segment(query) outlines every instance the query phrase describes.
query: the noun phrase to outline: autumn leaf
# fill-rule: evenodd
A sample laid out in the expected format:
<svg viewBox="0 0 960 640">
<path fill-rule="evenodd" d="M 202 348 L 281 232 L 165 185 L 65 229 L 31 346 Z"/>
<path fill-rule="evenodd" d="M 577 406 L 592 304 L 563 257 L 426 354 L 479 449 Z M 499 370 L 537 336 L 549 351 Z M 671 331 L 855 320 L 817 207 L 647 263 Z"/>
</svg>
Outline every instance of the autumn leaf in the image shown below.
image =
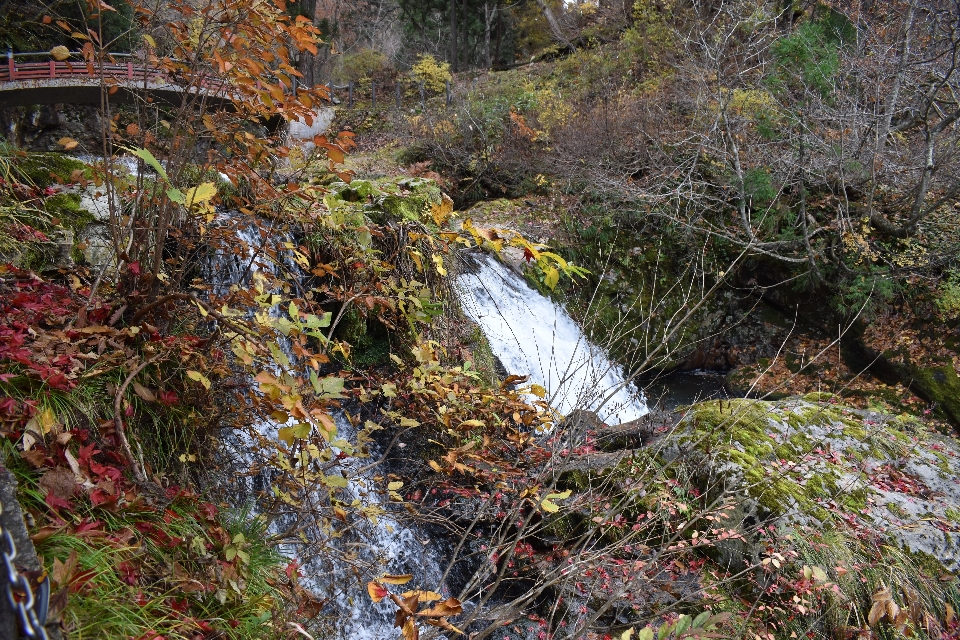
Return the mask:
<svg viewBox="0 0 960 640">
<path fill-rule="evenodd" d="M 379 581 L 391 584 L 400 585 L 405 584 L 411 580 L 413 576 L 410 574 L 400 574 L 396 575 L 392 574 L 387 574 L 378 579 Z"/>
<path fill-rule="evenodd" d="M 155 394 L 149 389 L 137 382 L 133 382 L 134 391 L 140 398 L 148 402 L 156 402 L 157 398 Z"/>
<path fill-rule="evenodd" d="M 559 281 L 560 274 L 556 267 L 550 266 L 546 272 L 544 278 L 544 283 L 551 291 L 555 289 Z"/>
<path fill-rule="evenodd" d="M 67 60 L 70 56 L 70 52 L 68 48 L 62 45 L 59 45 L 54 47 L 50 50 L 50 54 L 55 60 L 59 61 L 63 61 Z M 62 139 L 59 144 L 63 144 Z"/>
<path fill-rule="evenodd" d="M 560 500 L 569 498 L 571 494 L 571 490 L 567 490 L 560 493 L 551 493 L 546 495 L 542 500 L 539 506 L 545 511 L 551 513 L 555 513 L 559 511 L 559 507 L 551 500 Z"/>
<path fill-rule="evenodd" d="M 187 190 L 185 196 L 185 202 L 188 207 L 195 207 L 205 203 L 215 197 L 217 192 L 216 185 L 212 182 L 206 182 Z"/>
<path fill-rule="evenodd" d="M 75 139 L 68 137 L 63 137 L 58 140 L 58 144 L 60 144 L 66 150 L 71 150 L 76 148 L 79 143 Z"/>
<path fill-rule="evenodd" d="M 412 597 L 414 595 L 418 596 L 419 601 L 424 602 L 433 602 L 444 598 L 441 594 L 432 591 L 415 590 L 411 591 L 407 591 L 400 595 L 405 599 Z"/>
<path fill-rule="evenodd" d="M 451 597 L 430 608 L 417 613 L 418 616 L 431 617 L 444 617 L 462 614 L 462 606 L 459 600 Z"/>
<path fill-rule="evenodd" d="M 211 384 L 209 379 L 199 372 L 194 370 L 188 370 L 187 375 L 189 379 L 196 381 L 209 390 L 211 388 Z"/>
<path fill-rule="evenodd" d="M 367 583 L 367 591 L 374 603 L 378 603 L 390 594 L 383 585 L 376 581 L 371 581 Z"/>
</svg>

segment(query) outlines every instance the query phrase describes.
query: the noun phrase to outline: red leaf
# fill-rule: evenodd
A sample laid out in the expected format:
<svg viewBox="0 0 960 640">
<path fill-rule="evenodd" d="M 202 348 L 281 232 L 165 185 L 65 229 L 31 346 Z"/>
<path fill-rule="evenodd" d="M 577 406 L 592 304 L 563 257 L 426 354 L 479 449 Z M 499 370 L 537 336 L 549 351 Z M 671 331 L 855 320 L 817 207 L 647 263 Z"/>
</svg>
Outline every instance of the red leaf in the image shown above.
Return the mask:
<svg viewBox="0 0 960 640">
<path fill-rule="evenodd" d="M 72 512 L 74 508 L 72 503 L 68 501 L 55 496 L 52 492 L 48 492 L 45 498 L 46 504 L 55 510 L 59 508 L 62 508 Z"/>
</svg>

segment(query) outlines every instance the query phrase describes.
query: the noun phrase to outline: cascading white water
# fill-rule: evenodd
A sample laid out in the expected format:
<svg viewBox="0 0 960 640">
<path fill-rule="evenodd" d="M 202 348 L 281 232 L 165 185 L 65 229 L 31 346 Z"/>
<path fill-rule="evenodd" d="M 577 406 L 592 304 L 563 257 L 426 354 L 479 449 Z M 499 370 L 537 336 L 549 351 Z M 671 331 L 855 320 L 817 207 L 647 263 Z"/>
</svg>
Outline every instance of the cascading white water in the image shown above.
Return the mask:
<svg viewBox="0 0 960 640">
<path fill-rule="evenodd" d="M 333 538 L 309 527 L 303 532 L 311 544 L 323 539 L 323 552 L 314 551 L 305 558 L 297 544 L 281 545 L 284 554 L 301 562 L 302 584 L 319 598 L 332 604 L 325 613 L 337 615 L 325 637 L 340 639 L 377 640 L 399 636 L 394 624 L 395 605 L 387 599 L 375 605 L 366 594 L 365 583 L 385 573 L 413 575 L 409 588 L 434 590 L 449 597 L 449 590 L 440 583 L 442 572 L 428 534 L 415 526 L 402 523 L 396 516 L 396 507 L 380 496 L 384 483 L 373 478 L 383 470 L 361 470 L 370 460 L 346 457 L 339 465 L 350 481 L 338 498 L 352 506 L 351 512 L 381 512 L 377 518 L 365 521 L 355 518 Z M 278 268 L 258 246 L 267 242 L 257 224 L 240 224 L 236 214 L 222 213 L 220 221 L 234 230 L 239 242 L 221 248 L 212 255 L 205 269 L 206 280 L 218 295 L 226 295 L 232 286 L 249 283 L 257 271 L 266 271 L 278 275 Z M 269 242 L 291 278 L 297 279 L 304 276 L 298 266 L 286 256 L 282 246 L 293 241 L 287 233 L 269 234 Z M 239 431 L 227 445 L 233 448 L 240 460 L 251 461 L 251 452 L 257 445 L 254 438 Z M 339 440 L 354 441 L 356 430 L 341 412 L 334 412 Z M 264 472 L 240 493 L 251 496 L 258 490 L 269 490 L 269 472 Z M 256 431 L 266 438 L 277 439 L 279 425 L 269 420 L 255 424 Z M 273 533 L 278 533 L 296 523 L 290 518 L 281 518 L 270 526 Z M 280 346 L 292 363 L 297 361 L 287 340 L 282 340 Z M 321 503 L 327 498 L 319 491 L 314 498 Z M 371 456 L 377 456 L 376 447 L 371 445 Z M 271 313 L 281 313 L 276 307 Z"/>
<path fill-rule="evenodd" d="M 595 410 L 605 422 L 620 423 L 638 418 L 649 412 L 643 397 L 626 382 L 621 367 L 611 362 L 603 350 L 589 342 L 573 319 L 560 307 L 531 288 L 518 276 L 488 254 L 477 255 L 478 272 L 462 274 L 456 282 L 465 314 L 480 325 L 493 351 L 510 374 L 530 375 L 530 381 L 546 388 L 553 407 L 564 415 L 577 408 Z"/>
</svg>

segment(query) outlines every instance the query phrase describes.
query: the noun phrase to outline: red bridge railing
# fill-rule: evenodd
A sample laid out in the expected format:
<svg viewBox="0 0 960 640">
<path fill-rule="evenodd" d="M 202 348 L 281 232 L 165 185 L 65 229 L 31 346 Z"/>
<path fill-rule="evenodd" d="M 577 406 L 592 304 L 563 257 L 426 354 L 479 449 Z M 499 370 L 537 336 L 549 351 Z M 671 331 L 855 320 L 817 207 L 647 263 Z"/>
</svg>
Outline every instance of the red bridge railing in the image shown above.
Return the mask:
<svg viewBox="0 0 960 640">
<path fill-rule="evenodd" d="M 155 66 L 149 67 L 138 61 L 129 60 L 125 62 L 116 61 L 123 58 L 132 58 L 132 54 L 109 54 L 109 61 L 102 63 L 89 63 L 80 59 L 60 61 L 52 59 L 34 62 L 17 61 L 23 58 L 51 57 L 49 52 L 16 54 L 7 52 L 5 64 L 0 63 L 0 82 L 10 82 L 67 78 L 87 78 L 111 80 L 128 84 L 147 81 L 164 81 L 174 84 L 187 84 L 177 81 L 176 77 Z M 207 92 L 216 94 L 226 86 L 222 81 L 203 78 L 197 85 Z M 70 56 L 79 58 L 79 53 Z"/>
</svg>

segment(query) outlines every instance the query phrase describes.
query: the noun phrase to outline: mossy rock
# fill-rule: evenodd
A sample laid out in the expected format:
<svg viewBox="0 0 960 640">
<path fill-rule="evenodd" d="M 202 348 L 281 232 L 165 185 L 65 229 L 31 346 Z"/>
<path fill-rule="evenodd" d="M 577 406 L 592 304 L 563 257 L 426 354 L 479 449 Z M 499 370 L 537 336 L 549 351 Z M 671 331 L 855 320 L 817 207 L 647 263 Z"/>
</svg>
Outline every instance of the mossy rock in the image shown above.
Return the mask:
<svg viewBox="0 0 960 640">
<path fill-rule="evenodd" d="M 358 216 L 365 216 L 377 224 L 406 220 L 418 222 L 434 228 L 452 214 L 452 200 L 443 193 L 433 180 L 416 178 L 373 180 L 354 180 L 349 185 L 340 181 L 331 185 L 331 193 L 324 198 L 335 224 L 361 225 Z"/>
<path fill-rule="evenodd" d="M 60 220 L 57 224 L 77 232 L 81 231 L 84 227 L 95 219 L 93 214 L 81 206 L 81 195 L 76 193 L 61 192 L 46 198 L 43 203 L 44 209 L 55 219 Z"/>
<path fill-rule="evenodd" d="M 956 426 L 960 426 L 960 379 L 951 363 L 936 367 L 906 367 L 911 379 L 910 385 L 917 393 L 929 401 L 935 403 L 942 414 Z"/>
<path fill-rule="evenodd" d="M 78 170 L 83 172 L 86 177 L 91 178 L 89 166 L 80 161 L 66 155 L 55 153 L 30 153 L 25 155 L 11 158 L 11 165 L 18 178 L 24 182 L 42 188 L 58 182 L 71 182 L 73 173 Z"/>
<path fill-rule="evenodd" d="M 661 443 L 662 461 L 683 466 L 701 491 L 739 496 L 734 525 L 749 525 L 762 522 L 776 522 L 787 527 L 810 526 L 819 529 L 843 529 L 850 524 L 884 533 L 894 546 L 928 554 L 950 570 L 960 569 L 960 524 L 954 524 L 949 515 L 960 512 L 960 447 L 952 440 L 934 434 L 911 417 L 887 415 L 845 407 L 829 394 L 813 394 L 776 402 L 745 399 L 703 402 L 689 407 L 678 428 Z"/>
</svg>

